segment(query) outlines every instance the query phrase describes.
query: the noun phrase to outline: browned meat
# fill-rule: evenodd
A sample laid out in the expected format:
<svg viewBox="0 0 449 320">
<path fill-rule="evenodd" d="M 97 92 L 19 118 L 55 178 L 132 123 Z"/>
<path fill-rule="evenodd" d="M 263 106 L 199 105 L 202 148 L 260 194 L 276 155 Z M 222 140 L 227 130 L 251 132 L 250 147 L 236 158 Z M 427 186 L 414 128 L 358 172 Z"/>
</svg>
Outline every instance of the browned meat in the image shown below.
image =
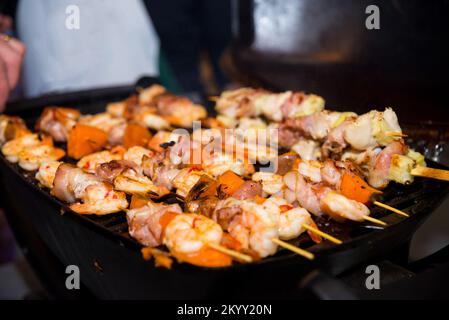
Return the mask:
<svg viewBox="0 0 449 320">
<path fill-rule="evenodd" d="M 246 181 L 234 192 L 233 197 L 239 200 L 251 199 L 255 197 L 257 195 L 262 196 L 262 185 L 260 182 L 250 181 Z"/>
<path fill-rule="evenodd" d="M 344 137 L 345 130 L 348 125 L 354 122 L 352 118 L 346 120 L 338 126 L 330 130 L 330 131 L 322 147 L 322 156 L 325 158 L 329 158 L 336 159 L 340 158 L 343 151 L 347 146 L 347 143 Z"/>
<path fill-rule="evenodd" d="M 217 204 L 219 200 L 217 197 L 209 196 L 211 197 L 207 197 L 192 201 L 189 202 L 187 208 L 189 212 L 194 212 L 205 216 L 211 218 Z"/>
<path fill-rule="evenodd" d="M 388 175 L 391 164 L 392 156 L 396 154 L 401 155 L 406 154 L 408 149 L 403 141 L 394 141 L 388 145 L 372 160 L 373 166 L 369 173 L 368 181 L 370 185 L 376 188 L 380 189 L 384 188 L 389 184 Z"/>
<path fill-rule="evenodd" d="M 70 174 L 75 170 L 82 170 L 70 164 L 62 163 L 58 168 L 55 175 L 52 192 L 54 196 L 63 201 L 70 203 L 75 203 L 76 199 L 74 192 L 68 188 L 69 184 Z"/>
<path fill-rule="evenodd" d="M 340 169 L 336 167 L 334 161 L 330 160 L 326 160 L 325 162 L 324 160 L 323 166 L 321 169 L 321 176 L 324 183 L 330 186 L 339 188 L 338 187 L 339 185 L 341 180 L 341 176 Z"/>
<path fill-rule="evenodd" d="M 291 148 L 300 138 L 304 136 L 304 134 L 291 125 L 291 120 L 287 120 L 279 125 L 278 136 L 278 142 L 280 147 L 285 148 Z"/>
<path fill-rule="evenodd" d="M 182 210 L 178 204 L 167 205 L 150 202 L 141 208 L 129 210 L 127 213 L 127 219 L 129 226 L 129 231 L 130 235 L 143 245 L 153 247 L 157 246 L 161 244 L 162 228 L 159 221 L 164 214 L 168 212 L 172 212 L 181 214 Z"/>
<path fill-rule="evenodd" d="M 108 182 L 112 184 L 115 178 L 121 174 L 128 169 L 132 169 L 137 172 L 139 169 L 135 163 L 131 161 L 125 160 L 113 160 L 107 163 L 103 163 L 97 166 L 95 171 L 95 175 L 102 180 Z"/>
<path fill-rule="evenodd" d="M 175 109 L 184 106 L 190 107 L 190 106 L 194 103 L 185 97 L 177 96 L 170 94 L 164 94 L 155 98 L 158 111 L 158 113 L 162 116 L 169 116 L 173 114 L 174 110 Z"/>
<path fill-rule="evenodd" d="M 281 111 L 284 118 L 287 118 L 291 116 L 292 110 L 293 107 L 298 105 L 301 104 L 306 97 L 306 94 L 303 92 L 294 92 L 281 107 Z"/>
<path fill-rule="evenodd" d="M 293 165 L 295 161 L 295 160 L 299 158 L 299 155 L 291 152 L 290 152 L 283 154 L 278 157 L 277 169 L 276 174 L 280 175 L 284 175 L 290 171 L 291 171 Z"/>
<path fill-rule="evenodd" d="M 151 157 L 144 156 L 142 160 L 142 165 L 143 173 L 151 179 L 155 185 L 159 186 L 163 186 L 170 190 L 172 187 L 172 181 L 174 177 L 178 171 L 176 170 L 179 166 L 172 163 L 169 158 L 171 150 L 167 149 Z"/>
<path fill-rule="evenodd" d="M 49 134 L 55 141 L 59 142 L 63 142 L 67 141 L 69 132 L 74 125 L 75 125 L 77 120 L 80 116 L 80 112 L 76 109 L 56 107 L 46 107 L 36 123 L 36 130 Z"/>
<path fill-rule="evenodd" d="M 212 219 L 216 221 L 217 223 L 221 225 L 224 230 L 228 229 L 230 223 L 234 217 L 242 213 L 242 211 L 241 207 L 237 205 L 232 206 L 218 209 L 214 211 L 212 215 Z"/>
</svg>

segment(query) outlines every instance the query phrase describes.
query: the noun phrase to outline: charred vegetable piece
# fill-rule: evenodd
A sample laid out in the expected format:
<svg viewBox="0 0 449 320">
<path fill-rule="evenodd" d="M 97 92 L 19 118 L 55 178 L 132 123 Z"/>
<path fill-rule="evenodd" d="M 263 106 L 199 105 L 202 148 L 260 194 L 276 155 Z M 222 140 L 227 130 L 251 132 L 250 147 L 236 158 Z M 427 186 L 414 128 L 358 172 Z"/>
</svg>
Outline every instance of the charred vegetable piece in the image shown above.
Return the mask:
<svg viewBox="0 0 449 320">
<path fill-rule="evenodd" d="M 346 171 L 343 175 L 342 180 L 340 186 L 340 190 L 341 194 L 350 199 L 361 203 L 366 204 L 372 201 L 374 195 L 382 193 L 380 191 L 368 185 L 368 183 L 358 176 L 354 174 Z"/>
<path fill-rule="evenodd" d="M 102 130 L 91 126 L 78 124 L 70 132 L 67 146 L 68 150 L 68 155 L 75 159 L 79 159 L 89 154 L 99 151 L 105 147 L 108 137 L 106 133 Z"/>
<path fill-rule="evenodd" d="M 244 180 L 239 176 L 233 172 L 231 171 L 227 171 L 221 175 L 218 179 L 222 191 L 229 195 L 231 195 L 236 191 L 238 190 L 240 186 L 244 183 Z"/>
<path fill-rule="evenodd" d="M 232 258 L 228 255 L 220 252 L 214 249 L 208 247 L 204 247 L 196 252 L 187 254 L 181 253 L 172 252 L 173 256 L 182 262 L 186 262 L 196 266 L 207 267 L 226 267 L 232 265 Z"/>
<path fill-rule="evenodd" d="M 124 136 L 123 140 L 123 144 L 125 148 L 129 148 L 134 146 L 138 146 L 145 147 L 147 146 L 151 139 L 151 135 L 148 130 L 144 127 L 138 124 L 128 124 L 126 127 Z"/>
</svg>

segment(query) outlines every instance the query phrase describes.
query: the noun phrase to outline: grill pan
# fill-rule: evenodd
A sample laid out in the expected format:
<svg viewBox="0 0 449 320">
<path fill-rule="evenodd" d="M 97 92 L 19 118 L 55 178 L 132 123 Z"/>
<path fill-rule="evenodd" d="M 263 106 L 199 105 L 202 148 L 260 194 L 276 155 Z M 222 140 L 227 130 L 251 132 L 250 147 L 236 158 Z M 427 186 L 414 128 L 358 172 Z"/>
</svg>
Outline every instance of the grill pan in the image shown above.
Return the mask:
<svg viewBox="0 0 449 320">
<path fill-rule="evenodd" d="M 416 178 L 414 183 L 408 186 L 391 184 L 384 192 L 382 201 L 409 213 L 411 217 L 406 219 L 377 208 L 371 208 L 372 215 L 390 224 L 385 229 L 368 223 L 335 223 L 323 218 L 317 221 L 320 228 L 344 240 L 342 245 L 336 246 L 326 242 L 318 245 L 311 243 L 306 235 L 301 236 L 294 243 L 315 253 L 315 260 L 310 261 L 284 250 L 253 264 L 245 265 L 237 264 L 228 268 L 211 269 L 194 267 L 186 264 L 174 264 L 172 271 L 154 267 L 153 262 L 145 262 L 140 255 L 140 245 L 129 236 L 125 213 L 102 216 L 79 215 L 71 211 L 67 205 L 53 197 L 46 190 L 39 188 L 32 174 L 27 173 L 1 156 L 0 167 L 3 192 L 3 203 L 7 209 L 7 214 L 15 232 L 21 232 L 22 227 L 14 223 L 17 217 L 29 224 L 64 267 L 68 265 L 76 265 L 80 268 L 81 282 L 96 297 L 106 299 L 182 299 L 231 297 L 238 298 L 293 298 L 301 296 L 297 285 L 305 275 L 318 269 L 334 276 L 361 264 L 380 259 L 392 254 L 407 246 L 414 232 L 437 207 L 449 191 L 449 184 L 434 180 Z M 135 91 L 137 87 L 155 83 L 155 79 L 148 78 L 133 86 L 90 90 L 67 94 L 59 94 L 12 103 L 8 106 L 7 114 L 21 116 L 31 128 L 44 107 L 50 105 L 61 105 L 79 108 L 82 113 L 94 113 L 103 111 L 106 103 L 123 99 Z M 429 167 L 446 168 L 427 159 Z"/>
</svg>

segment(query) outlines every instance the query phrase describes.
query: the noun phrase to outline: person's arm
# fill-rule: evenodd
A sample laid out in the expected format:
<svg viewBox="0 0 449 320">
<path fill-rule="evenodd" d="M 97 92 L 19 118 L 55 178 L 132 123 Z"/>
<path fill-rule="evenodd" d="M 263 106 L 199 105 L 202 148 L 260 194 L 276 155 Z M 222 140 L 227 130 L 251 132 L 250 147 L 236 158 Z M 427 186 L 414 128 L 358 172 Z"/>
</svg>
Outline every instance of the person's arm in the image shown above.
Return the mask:
<svg viewBox="0 0 449 320">
<path fill-rule="evenodd" d="M 3 112 L 10 92 L 17 84 L 19 77 L 25 51 L 25 47 L 20 41 L 0 34 L 0 112 Z"/>
</svg>

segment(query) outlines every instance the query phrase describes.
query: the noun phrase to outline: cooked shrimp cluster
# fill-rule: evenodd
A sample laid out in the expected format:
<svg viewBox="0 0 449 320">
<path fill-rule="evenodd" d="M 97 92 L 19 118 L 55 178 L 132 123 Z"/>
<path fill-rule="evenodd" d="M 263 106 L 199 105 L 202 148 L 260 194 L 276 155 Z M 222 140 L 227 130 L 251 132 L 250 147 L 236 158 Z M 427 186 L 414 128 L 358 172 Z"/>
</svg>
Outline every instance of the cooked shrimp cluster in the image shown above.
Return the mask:
<svg viewBox="0 0 449 320">
<path fill-rule="evenodd" d="M 284 242 L 300 238 L 311 243 L 320 243 L 326 238 L 316 221 L 357 222 L 372 221 L 370 206 L 391 181 L 404 184 L 413 182 L 411 171 L 415 166 L 425 166 L 424 157 L 406 145 L 395 112 L 389 107 L 382 112 L 372 111 L 360 116 L 352 112 L 326 111 L 324 99 L 316 95 L 290 91 L 275 93 L 260 89 L 244 88 L 223 92 L 216 102 L 217 118 L 207 118 L 205 108 L 184 97 L 175 96 L 159 85 L 153 85 L 122 101 L 109 103 L 104 113 L 82 114 L 76 109 L 54 106 L 45 108 L 35 127 L 36 133 L 31 132 L 19 117 L 0 115 L 0 142 L 2 153 L 9 162 L 18 164 L 23 170 L 33 172 L 40 185 L 78 214 L 103 215 L 125 211 L 131 237 L 145 247 L 145 255 L 165 260 L 161 265 L 171 266 L 171 259 L 205 267 L 226 267 L 235 262 L 254 261 L 276 254 Z M 200 121 L 207 127 L 194 130 L 190 136 L 173 129 L 178 128 L 191 128 L 194 121 Z M 254 162 L 273 161 L 277 164 L 272 171 L 257 170 Z M 264 130 L 271 132 L 268 140 L 261 140 L 259 133 Z M 232 135 L 226 137 L 226 129 L 235 129 Z M 279 155 L 280 148 L 290 150 Z M 167 252 L 159 251 L 160 246 L 166 248 Z"/>
</svg>

